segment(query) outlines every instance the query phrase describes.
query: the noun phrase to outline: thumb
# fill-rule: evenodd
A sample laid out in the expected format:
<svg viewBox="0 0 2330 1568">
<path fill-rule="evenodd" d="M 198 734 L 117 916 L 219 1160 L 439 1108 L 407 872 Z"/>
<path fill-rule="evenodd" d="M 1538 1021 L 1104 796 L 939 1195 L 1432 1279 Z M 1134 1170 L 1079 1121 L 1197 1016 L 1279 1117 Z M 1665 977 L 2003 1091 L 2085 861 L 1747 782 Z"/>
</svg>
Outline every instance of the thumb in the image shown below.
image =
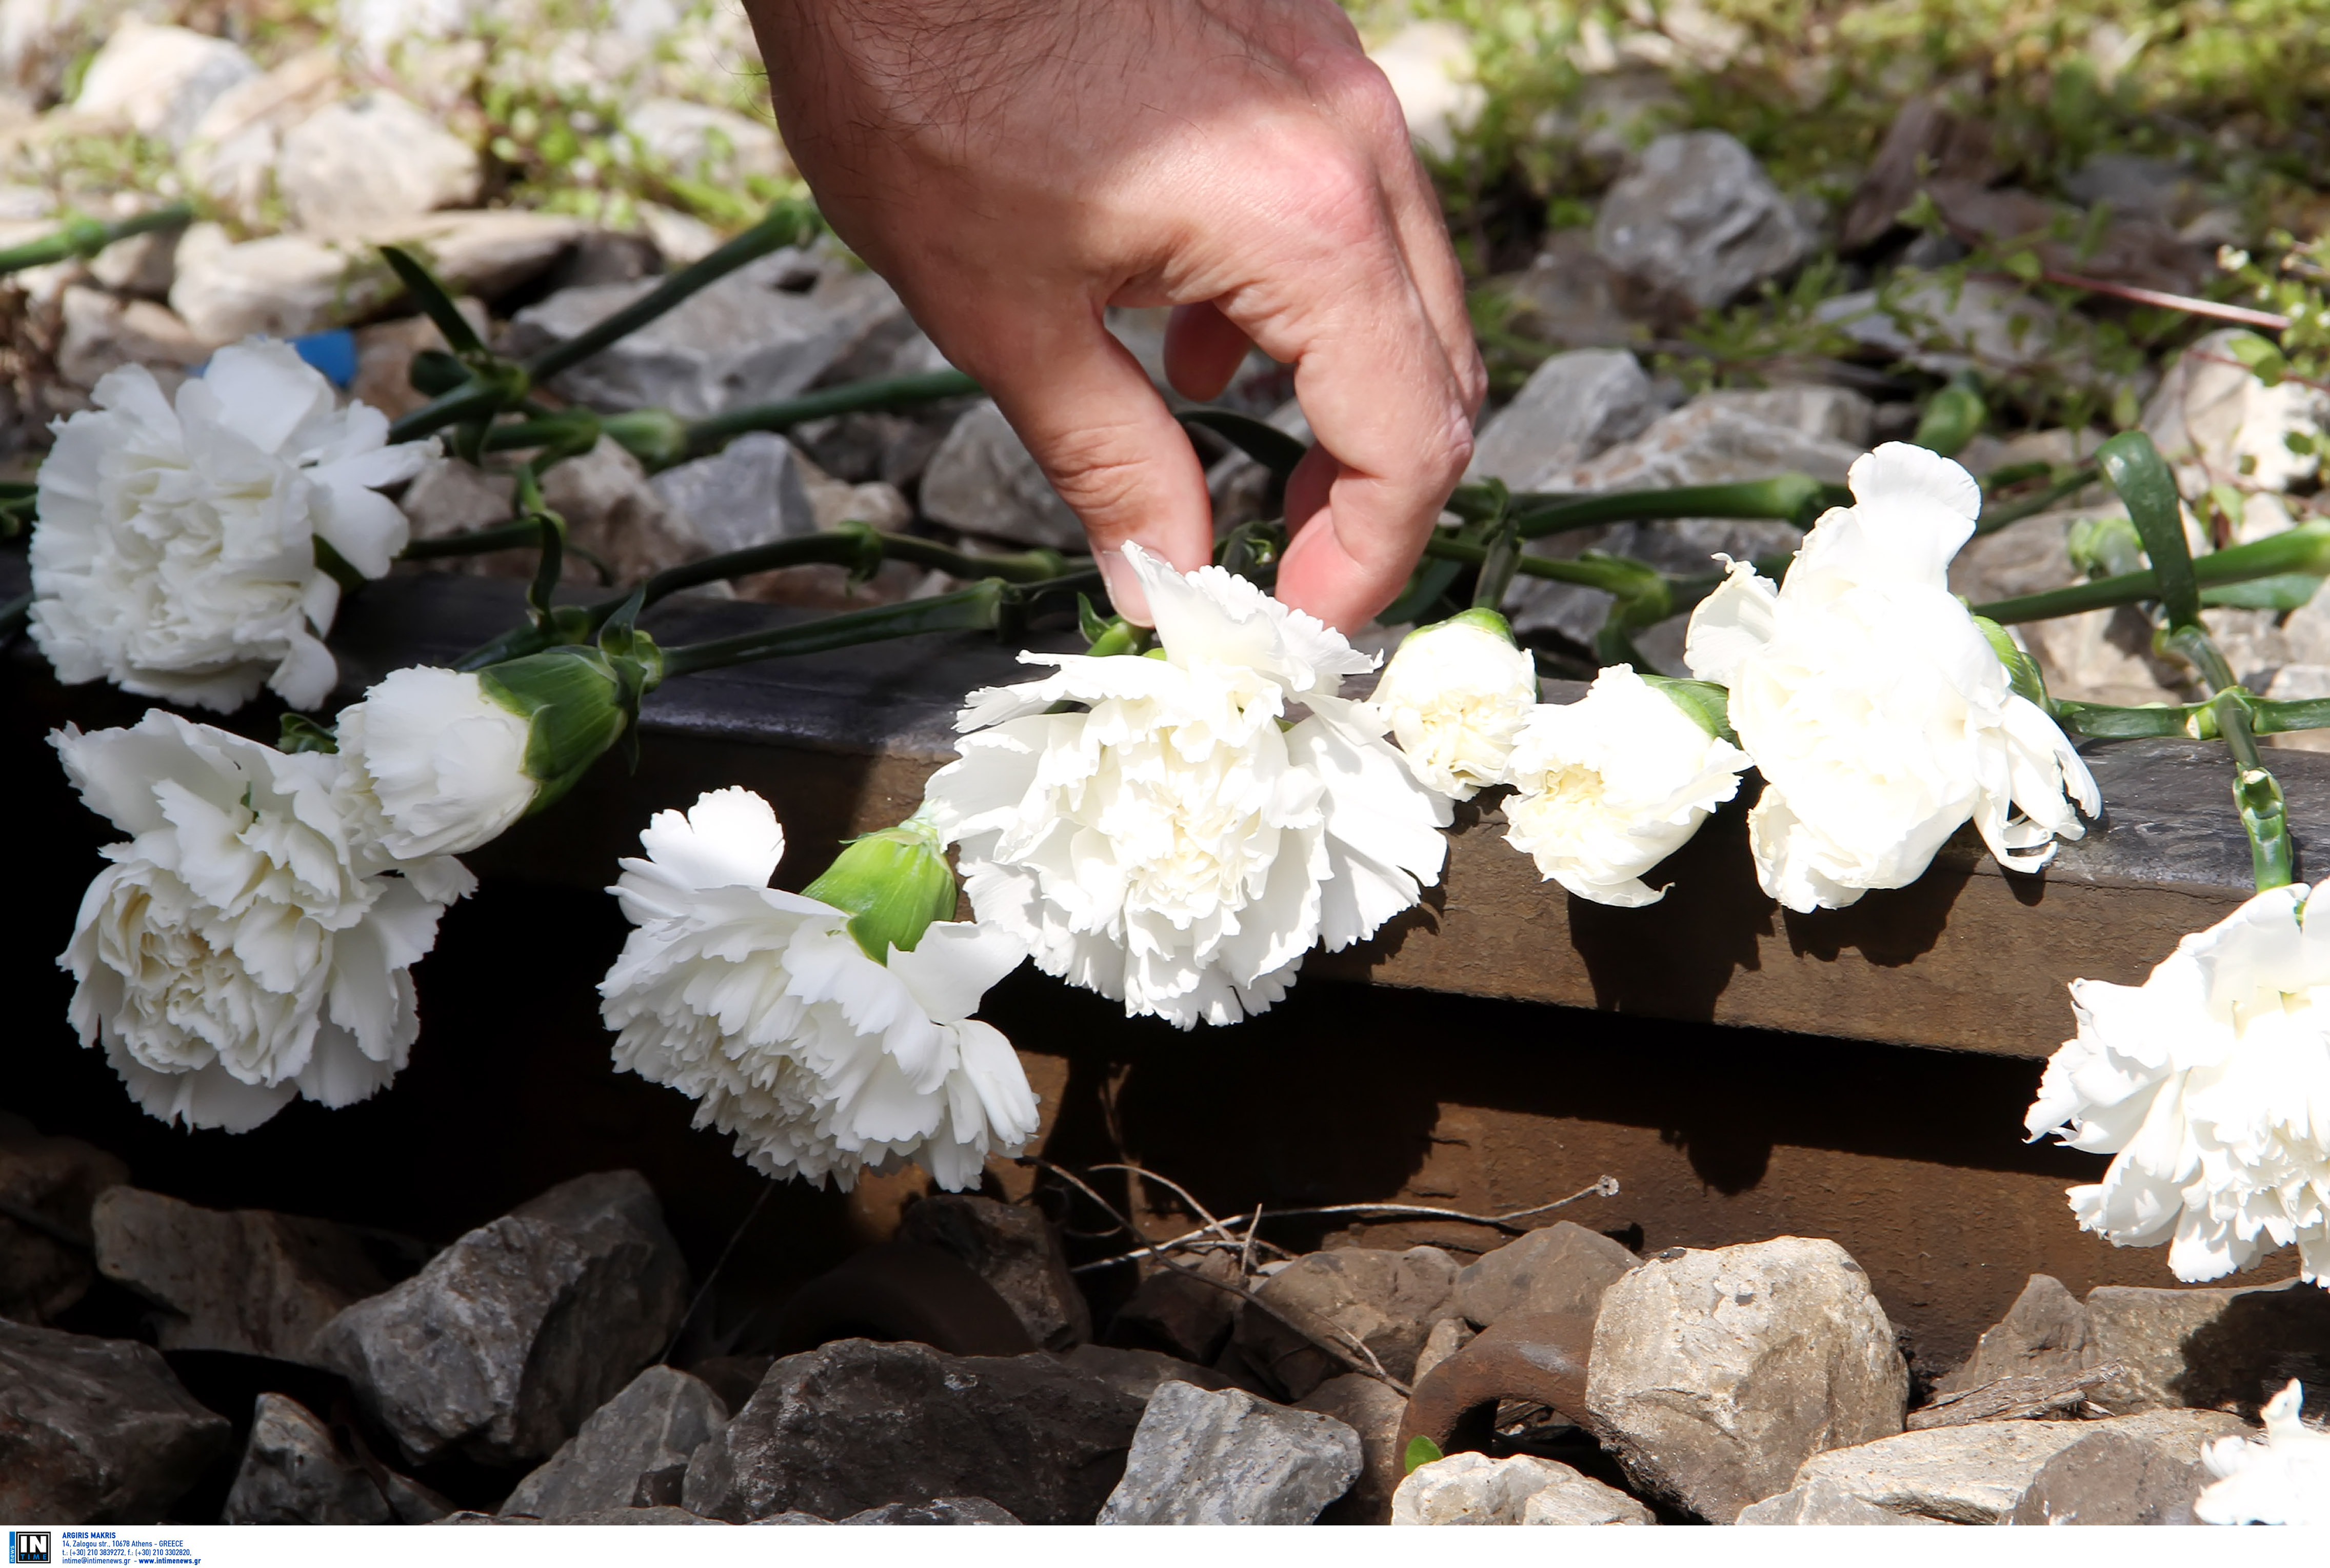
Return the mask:
<svg viewBox="0 0 2330 1568">
<path fill-rule="evenodd" d="M 1075 320 L 1044 324 L 1050 329 L 1027 332 L 990 371 L 979 376 L 1056 491 L 1083 521 L 1116 613 L 1141 625 L 1151 622 L 1146 599 L 1120 551 L 1125 542 L 1137 542 L 1186 573 L 1206 564 L 1212 556 L 1212 512 L 1202 469 L 1190 442 L 1135 358 L 1103 326 L 1097 313 L 1079 313 Z"/>
</svg>

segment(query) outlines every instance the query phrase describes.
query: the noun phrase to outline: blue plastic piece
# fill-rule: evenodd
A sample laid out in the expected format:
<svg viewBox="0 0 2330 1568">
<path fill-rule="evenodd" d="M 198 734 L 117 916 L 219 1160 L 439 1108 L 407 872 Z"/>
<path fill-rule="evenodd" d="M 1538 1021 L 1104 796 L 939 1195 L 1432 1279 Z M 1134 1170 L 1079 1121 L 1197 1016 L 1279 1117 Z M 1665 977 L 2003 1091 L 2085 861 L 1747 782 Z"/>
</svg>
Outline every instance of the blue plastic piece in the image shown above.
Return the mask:
<svg viewBox="0 0 2330 1568">
<path fill-rule="evenodd" d="M 334 328 L 291 338 L 290 345 L 304 361 L 323 374 L 335 386 L 345 390 L 352 385 L 357 371 L 357 351 L 353 333 L 345 328 Z"/>
</svg>

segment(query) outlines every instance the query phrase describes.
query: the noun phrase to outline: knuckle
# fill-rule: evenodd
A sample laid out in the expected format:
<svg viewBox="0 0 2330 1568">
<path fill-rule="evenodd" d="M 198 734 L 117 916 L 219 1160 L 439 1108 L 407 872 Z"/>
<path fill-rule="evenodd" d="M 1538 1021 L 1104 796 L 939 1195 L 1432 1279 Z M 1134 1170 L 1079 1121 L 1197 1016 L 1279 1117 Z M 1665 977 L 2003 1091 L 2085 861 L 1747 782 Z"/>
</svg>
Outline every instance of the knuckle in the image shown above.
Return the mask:
<svg viewBox="0 0 2330 1568">
<path fill-rule="evenodd" d="M 1315 244 L 1337 250 L 1377 242 L 1389 229 L 1388 210 L 1374 169 L 1341 145 L 1332 143 L 1305 149 L 1284 188 L 1300 193 L 1300 217 Z"/>
<path fill-rule="evenodd" d="M 1084 518 L 1112 518 L 1135 505 L 1147 484 L 1150 466 L 1128 441 L 1129 432 L 1112 426 L 1081 428 L 1051 442 L 1040 463 L 1057 495 Z"/>
</svg>

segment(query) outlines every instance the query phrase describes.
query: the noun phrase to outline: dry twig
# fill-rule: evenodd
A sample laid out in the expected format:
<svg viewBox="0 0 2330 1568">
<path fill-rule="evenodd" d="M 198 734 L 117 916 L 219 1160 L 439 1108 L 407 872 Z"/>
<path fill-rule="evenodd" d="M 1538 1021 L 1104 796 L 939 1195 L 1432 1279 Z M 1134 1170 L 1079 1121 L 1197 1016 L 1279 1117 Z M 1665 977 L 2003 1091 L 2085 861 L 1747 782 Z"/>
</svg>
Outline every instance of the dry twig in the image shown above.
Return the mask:
<svg viewBox="0 0 2330 1568">
<path fill-rule="evenodd" d="M 1336 1326 L 1325 1326 L 1350 1345 L 1340 1345 L 1289 1316 L 1241 1283 L 1218 1279 L 1159 1254 L 1156 1261 L 1172 1271 L 1236 1296 L 1350 1369 L 1380 1380 L 1404 1398 L 1413 1392 L 1406 1383 L 1390 1375 L 1369 1348 Z M 1140 1231 L 1085 1182 L 1061 1167 L 1037 1157 L 1027 1162 L 1056 1174 L 1085 1194 L 1125 1232 L 1138 1237 Z M 1215 1221 L 1212 1229 L 1235 1246 L 1236 1240 Z"/>
</svg>

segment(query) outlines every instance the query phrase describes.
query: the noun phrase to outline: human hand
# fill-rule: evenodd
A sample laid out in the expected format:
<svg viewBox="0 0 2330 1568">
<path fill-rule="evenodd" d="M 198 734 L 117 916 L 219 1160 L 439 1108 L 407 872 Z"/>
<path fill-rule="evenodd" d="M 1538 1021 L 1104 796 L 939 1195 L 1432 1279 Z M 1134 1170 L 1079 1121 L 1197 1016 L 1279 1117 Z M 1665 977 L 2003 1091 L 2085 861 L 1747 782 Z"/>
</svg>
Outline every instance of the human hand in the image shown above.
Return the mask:
<svg viewBox="0 0 2330 1568">
<path fill-rule="evenodd" d="M 748 0 L 788 146 L 838 234 L 892 284 L 947 357 L 986 387 L 1089 533 L 1119 612 L 1145 622 L 1148 611 L 1116 547 L 1135 539 L 1187 571 L 1211 558 L 1211 508 L 1196 452 L 1137 363 L 1103 328 L 1104 307 L 1174 305 L 1165 359 L 1174 388 L 1201 401 L 1221 393 L 1251 344 L 1289 364 L 1317 445 L 1286 488 L 1292 541 L 1276 579 L 1282 599 L 1349 631 L 1396 596 L 1467 461 L 1485 382 L 1437 202 L 1414 156 L 1397 100 L 1330 0 Z"/>
</svg>

